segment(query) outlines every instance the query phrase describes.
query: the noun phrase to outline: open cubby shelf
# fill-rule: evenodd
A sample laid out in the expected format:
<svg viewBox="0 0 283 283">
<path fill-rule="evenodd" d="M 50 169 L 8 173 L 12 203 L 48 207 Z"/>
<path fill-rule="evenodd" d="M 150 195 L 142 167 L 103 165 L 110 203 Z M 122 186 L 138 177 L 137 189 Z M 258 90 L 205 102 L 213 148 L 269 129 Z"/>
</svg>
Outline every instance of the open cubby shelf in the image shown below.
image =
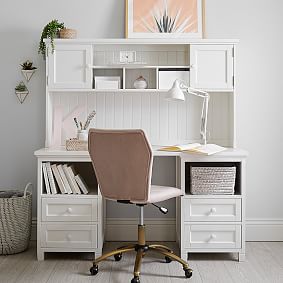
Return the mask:
<svg viewBox="0 0 283 283">
<path fill-rule="evenodd" d="M 93 78 L 93 89 L 97 91 L 111 91 L 106 89 L 96 89 L 95 82 L 95 77 L 103 77 L 107 76 L 112 77 L 120 77 L 120 89 L 113 89 L 112 91 L 127 90 L 144 91 L 144 89 L 134 89 L 134 83 L 137 78 L 141 76 L 146 80 L 147 86 L 146 90 L 155 90 L 160 91 L 159 76 L 159 71 L 165 72 L 168 71 L 172 71 L 189 72 L 189 66 L 183 66 L 185 65 L 179 66 L 137 66 L 134 64 L 126 67 L 108 66 L 91 66 L 92 70 Z"/>
<path fill-rule="evenodd" d="M 186 195 L 194 196 L 195 198 L 210 197 L 214 198 L 212 197 L 222 198 L 222 197 L 226 198 L 230 198 L 234 196 L 237 197 L 237 196 L 241 196 L 242 192 L 241 185 L 241 163 L 239 162 L 186 162 L 185 167 L 185 189 Z M 191 166 L 198 167 L 236 167 L 235 187 L 233 195 L 223 195 L 219 194 L 203 195 L 199 195 L 191 194 L 190 189 L 191 183 L 190 168 Z"/>
<path fill-rule="evenodd" d="M 82 193 L 81 195 L 77 194 L 61 194 L 61 193 L 58 187 L 58 194 L 47 194 L 43 174 L 42 175 L 42 194 L 47 196 L 50 197 L 50 196 L 55 197 L 73 197 L 71 196 L 82 197 L 98 195 L 98 185 L 95 173 L 91 162 L 51 162 L 51 166 L 53 164 L 58 164 L 56 165 L 63 164 L 67 164 L 68 166 L 72 165 L 73 166 L 76 173 L 80 175 L 83 180 L 84 180 L 88 187 L 89 192 L 88 194 L 84 194 Z"/>
</svg>

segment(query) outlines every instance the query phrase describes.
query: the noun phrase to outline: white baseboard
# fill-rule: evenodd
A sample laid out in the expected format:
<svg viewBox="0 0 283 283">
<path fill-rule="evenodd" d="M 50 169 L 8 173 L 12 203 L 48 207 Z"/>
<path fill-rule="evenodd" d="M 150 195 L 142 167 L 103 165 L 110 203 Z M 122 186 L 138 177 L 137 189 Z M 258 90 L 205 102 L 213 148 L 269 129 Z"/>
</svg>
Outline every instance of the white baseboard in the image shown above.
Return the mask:
<svg viewBox="0 0 283 283">
<path fill-rule="evenodd" d="M 283 241 L 283 219 L 247 219 L 246 222 L 246 241 Z"/>
<path fill-rule="evenodd" d="M 283 219 L 246 219 L 246 241 L 283 241 Z M 106 233 L 105 241 L 136 241 L 137 237 L 137 226 L 138 220 L 130 218 L 107 218 Z M 155 219 L 145 219 L 146 229 L 146 239 L 149 241 L 175 241 L 176 239 L 175 234 L 176 226 L 174 218 L 162 218 L 158 219 L 154 218 Z M 32 221 L 32 228 L 31 239 L 36 241 L 36 217 Z"/>
</svg>

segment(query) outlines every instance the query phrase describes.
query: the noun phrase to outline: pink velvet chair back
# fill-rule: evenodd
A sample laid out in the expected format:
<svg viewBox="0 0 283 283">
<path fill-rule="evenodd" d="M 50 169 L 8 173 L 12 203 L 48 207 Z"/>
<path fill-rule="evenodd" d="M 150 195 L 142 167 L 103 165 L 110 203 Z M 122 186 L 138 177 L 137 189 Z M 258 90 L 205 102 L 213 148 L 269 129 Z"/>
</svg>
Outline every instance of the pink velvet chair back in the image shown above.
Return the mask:
<svg viewBox="0 0 283 283">
<path fill-rule="evenodd" d="M 90 129 L 89 134 L 89 152 L 100 188 L 102 195 L 106 198 L 114 200 L 123 200 L 145 202 L 148 200 L 150 191 L 152 167 L 153 157 L 151 147 L 146 137 L 145 133 L 141 130 L 112 130 Z"/>
</svg>

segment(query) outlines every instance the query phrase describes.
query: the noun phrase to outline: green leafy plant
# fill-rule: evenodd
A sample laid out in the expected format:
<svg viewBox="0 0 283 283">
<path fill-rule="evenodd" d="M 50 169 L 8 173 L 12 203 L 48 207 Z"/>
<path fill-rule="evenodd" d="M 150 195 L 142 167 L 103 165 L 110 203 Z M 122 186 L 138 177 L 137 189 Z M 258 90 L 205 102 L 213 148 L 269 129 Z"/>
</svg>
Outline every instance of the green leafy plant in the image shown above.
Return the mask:
<svg viewBox="0 0 283 283">
<path fill-rule="evenodd" d="M 37 68 L 33 66 L 33 62 L 32 62 L 28 60 L 19 65 L 22 67 L 22 70 L 33 70 L 37 69 Z"/>
<path fill-rule="evenodd" d="M 51 42 L 52 54 L 54 51 L 54 38 L 56 38 L 60 30 L 65 28 L 64 23 L 59 23 L 58 20 L 54 19 L 46 25 L 43 29 L 40 40 L 38 53 L 43 55 L 44 59 L 46 56 L 46 45 L 44 41 L 45 38 L 50 38 Z"/>
<path fill-rule="evenodd" d="M 26 86 L 22 80 L 15 88 L 15 91 L 18 92 L 24 92 L 28 91 L 27 87 Z"/>
<path fill-rule="evenodd" d="M 155 21 L 157 26 L 160 33 L 170 33 L 173 31 L 175 24 L 176 20 L 176 16 L 173 18 L 172 18 L 167 14 L 167 10 L 166 9 L 159 19 L 157 16 L 154 16 Z"/>
</svg>

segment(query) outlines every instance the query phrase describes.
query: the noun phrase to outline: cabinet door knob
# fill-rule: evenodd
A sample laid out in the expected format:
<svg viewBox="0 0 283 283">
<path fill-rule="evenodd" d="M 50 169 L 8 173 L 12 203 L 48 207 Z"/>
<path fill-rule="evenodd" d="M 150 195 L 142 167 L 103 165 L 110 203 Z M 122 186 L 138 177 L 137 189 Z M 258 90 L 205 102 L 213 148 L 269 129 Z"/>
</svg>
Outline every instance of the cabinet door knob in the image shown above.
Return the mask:
<svg viewBox="0 0 283 283">
<path fill-rule="evenodd" d="M 215 234 L 211 234 L 210 237 L 211 241 L 213 239 L 216 239 L 216 235 Z"/>
<path fill-rule="evenodd" d="M 72 208 L 68 207 L 70 208 L 67 208 L 67 213 L 71 213 L 72 212 Z"/>
<path fill-rule="evenodd" d="M 210 214 L 212 214 L 216 212 L 216 208 L 211 208 L 210 210 Z"/>
<path fill-rule="evenodd" d="M 69 233 L 66 237 L 68 241 L 71 241 L 72 237 Z"/>
</svg>

